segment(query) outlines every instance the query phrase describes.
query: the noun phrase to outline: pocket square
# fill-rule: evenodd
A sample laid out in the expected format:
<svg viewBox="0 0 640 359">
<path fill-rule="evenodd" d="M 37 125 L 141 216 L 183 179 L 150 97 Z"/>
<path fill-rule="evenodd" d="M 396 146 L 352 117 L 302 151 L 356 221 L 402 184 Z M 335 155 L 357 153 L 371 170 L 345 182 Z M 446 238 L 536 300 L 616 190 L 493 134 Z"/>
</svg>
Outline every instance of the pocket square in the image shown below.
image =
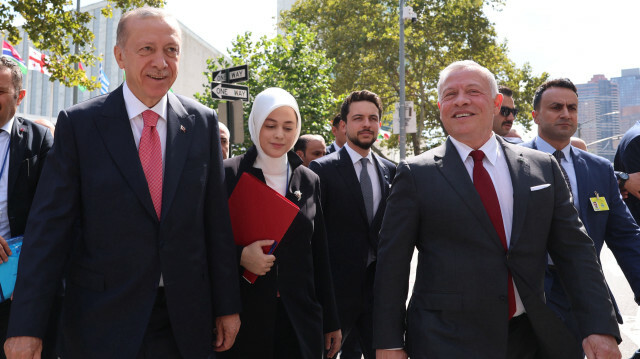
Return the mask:
<svg viewBox="0 0 640 359">
<path fill-rule="evenodd" d="M 530 189 L 533 193 L 533 191 L 537 191 L 548 187 L 551 185 L 549 184 L 541 184 L 543 185 L 539 185 L 531 187 Z"/>
</svg>

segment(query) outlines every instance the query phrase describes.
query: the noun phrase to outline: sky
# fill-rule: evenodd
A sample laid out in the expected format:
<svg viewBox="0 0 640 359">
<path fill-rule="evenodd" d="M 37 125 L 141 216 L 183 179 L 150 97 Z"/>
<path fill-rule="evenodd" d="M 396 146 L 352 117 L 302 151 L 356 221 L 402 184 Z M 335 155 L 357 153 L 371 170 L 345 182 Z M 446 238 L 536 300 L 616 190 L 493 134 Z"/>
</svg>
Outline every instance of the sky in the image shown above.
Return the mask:
<svg viewBox="0 0 640 359">
<path fill-rule="evenodd" d="M 640 53 L 638 17 L 640 13 L 640 0 L 507 0 L 499 12 L 488 10 L 487 14 L 494 24 L 500 41 L 507 40 L 510 58 L 519 66 L 529 61 L 535 76 L 547 71 L 553 77 L 568 77 L 575 83 L 587 83 L 594 74 L 604 74 L 608 78 L 620 76 L 621 69 L 640 67 Z M 189 28 L 216 48 L 226 53 L 235 37 L 247 31 L 252 32 L 256 38 L 266 34 L 269 38 L 275 36 L 277 0 L 168 0 L 167 9 Z"/>
</svg>

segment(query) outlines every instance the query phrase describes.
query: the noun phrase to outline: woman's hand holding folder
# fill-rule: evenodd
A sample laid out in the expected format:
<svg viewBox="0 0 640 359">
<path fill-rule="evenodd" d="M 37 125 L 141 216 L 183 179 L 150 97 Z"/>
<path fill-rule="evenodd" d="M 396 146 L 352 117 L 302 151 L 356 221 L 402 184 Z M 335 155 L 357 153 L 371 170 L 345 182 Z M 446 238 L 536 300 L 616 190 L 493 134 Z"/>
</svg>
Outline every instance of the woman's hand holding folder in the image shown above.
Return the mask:
<svg viewBox="0 0 640 359">
<path fill-rule="evenodd" d="M 267 247 L 270 248 L 276 242 L 273 240 L 260 240 L 254 242 L 251 244 L 244 247 L 241 254 L 240 264 L 247 270 L 257 275 L 262 276 L 269 272 L 274 264 L 275 260 L 275 256 L 271 254 L 270 250 L 268 255 L 264 253 L 263 247 Z"/>
</svg>

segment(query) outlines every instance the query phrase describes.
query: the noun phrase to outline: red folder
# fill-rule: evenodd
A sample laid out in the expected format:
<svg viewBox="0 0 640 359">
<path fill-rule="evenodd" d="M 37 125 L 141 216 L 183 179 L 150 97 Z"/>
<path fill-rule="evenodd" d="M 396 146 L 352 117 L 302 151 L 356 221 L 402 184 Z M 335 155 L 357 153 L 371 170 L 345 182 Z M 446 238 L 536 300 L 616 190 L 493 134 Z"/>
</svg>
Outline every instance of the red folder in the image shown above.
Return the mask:
<svg viewBox="0 0 640 359">
<path fill-rule="evenodd" d="M 274 250 L 286 232 L 299 211 L 299 207 L 258 179 L 254 176 L 245 172 L 241 176 L 229 199 L 229 208 L 233 233 L 236 245 L 245 246 L 259 240 L 269 239 L 276 241 L 272 247 L 263 247 L 264 254 L 269 254 Z M 258 276 L 246 269 L 242 276 L 253 285 Z"/>
</svg>

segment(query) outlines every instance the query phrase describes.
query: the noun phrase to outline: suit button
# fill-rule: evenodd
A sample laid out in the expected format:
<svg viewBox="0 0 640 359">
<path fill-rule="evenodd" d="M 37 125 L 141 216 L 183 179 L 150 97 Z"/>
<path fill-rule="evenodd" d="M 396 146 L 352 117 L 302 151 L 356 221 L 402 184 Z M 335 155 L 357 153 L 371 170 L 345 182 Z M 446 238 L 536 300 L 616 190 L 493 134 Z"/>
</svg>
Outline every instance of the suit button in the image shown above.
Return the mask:
<svg viewBox="0 0 640 359">
<path fill-rule="evenodd" d="M 503 295 L 500 295 L 499 298 L 501 301 L 505 301 L 507 300 L 507 296 Z"/>
</svg>

